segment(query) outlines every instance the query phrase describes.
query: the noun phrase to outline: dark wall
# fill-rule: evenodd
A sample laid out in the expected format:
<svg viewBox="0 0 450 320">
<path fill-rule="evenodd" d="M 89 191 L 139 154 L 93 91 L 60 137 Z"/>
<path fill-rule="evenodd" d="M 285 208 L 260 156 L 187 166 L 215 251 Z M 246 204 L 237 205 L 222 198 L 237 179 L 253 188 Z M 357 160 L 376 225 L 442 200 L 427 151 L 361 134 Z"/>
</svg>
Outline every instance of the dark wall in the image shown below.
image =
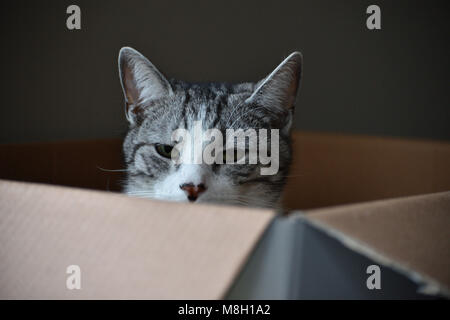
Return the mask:
<svg viewBox="0 0 450 320">
<path fill-rule="evenodd" d="M 429 1 L 341 1 L 330 0 L 310 1 L 161 1 L 17 1 L 1 4 L 2 68 L 2 105 L 0 111 L 0 142 L 43 141 L 121 136 L 126 129 L 123 111 L 123 100 L 117 74 L 117 53 L 121 46 L 132 46 L 143 53 L 168 76 L 193 81 L 221 81 L 234 82 L 260 79 L 273 69 L 287 54 L 296 49 L 304 54 L 304 76 L 296 113 L 296 129 L 439 139 L 450 140 L 449 81 L 449 44 L 448 9 L 445 2 Z M 71 4 L 80 5 L 82 12 L 82 31 L 69 31 L 66 27 L 66 7 Z M 366 27 L 366 7 L 375 3 L 382 9 L 382 31 L 369 31 Z"/>
</svg>

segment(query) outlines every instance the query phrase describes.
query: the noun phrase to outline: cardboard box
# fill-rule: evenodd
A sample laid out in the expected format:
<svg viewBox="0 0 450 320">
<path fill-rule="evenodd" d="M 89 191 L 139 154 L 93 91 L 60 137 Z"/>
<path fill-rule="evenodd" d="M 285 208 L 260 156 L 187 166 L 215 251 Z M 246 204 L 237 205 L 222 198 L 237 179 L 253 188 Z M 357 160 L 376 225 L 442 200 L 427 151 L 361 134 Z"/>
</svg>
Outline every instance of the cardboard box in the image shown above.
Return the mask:
<svg viewBox="0 0 450 320">
<path fill-rule="evenodd" d="M 450 274 L 449 250 L 450 246 L 449 228 L 450 224 L 450 192 L 387 200 L 309 211 L 295 213 L 288 217 L 276 217 L 252 255 L 230 292 L 228 297 L 235 299 L 245 298 L 266 299 L 423 299 L 449 296 Z M 380 289 L 368 289 L 367 281 L 372 273 L 370 266 L 380 267 Z"/>
<path fill-rule="evenodd" d="M 120 172 L 101 171 L 97 168 L 121 169 L 120 141 L 114 140 L 0 146 L 1 178 L 72 186 L 65 187 L 25 182 L 0 181 L 0 299 L 129 299 L 217 299 L 221 298 L 254 299 L 359 299 L 448 298 L 450 294 L 450 192 L 438 192 L 450 189 L 450 147 L 449 143 L 305 133 L 296 133 L 295 138 L 295 160 L 286 196 L 286 203 L 291 212 L 287 216 L 268 210 L 234 207 L 172 203 L 133 198 L 114 192 L 97 191 L 91 189 L 115 190 L 119 188 Z M 75 265 L 80 267 L 81 290 L 67 288 L 68 267 Z M 376 199 L 382 200 L 351 204 Z"/>
</svg>

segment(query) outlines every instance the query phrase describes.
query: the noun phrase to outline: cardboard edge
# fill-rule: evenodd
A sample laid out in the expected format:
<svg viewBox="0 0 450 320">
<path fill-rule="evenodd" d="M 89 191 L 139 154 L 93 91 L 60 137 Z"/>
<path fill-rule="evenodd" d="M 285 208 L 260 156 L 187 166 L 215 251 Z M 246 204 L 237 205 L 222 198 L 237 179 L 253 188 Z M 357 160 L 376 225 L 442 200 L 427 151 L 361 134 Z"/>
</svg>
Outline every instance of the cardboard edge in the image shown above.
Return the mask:
<svg viewBox="0 0 450 320">
<path fill-rule="evenodd" d="M 246 250 L 242 250 L 239 258 L 238 263 L 233 263 L 232 267 L 233 271 L 228 274 L 226 283 L 215 293 L 213 297 L 207 298 L 197 298 L 200 300 L 212 300 L 223 299 L 228 292 L 230 287 L 234 284 L 235 280 L 247 262 L 251 254 L 261 239 L 278 215 L 275 210 L 256 208 L 229 206 L 202 203 L 190 205 L 200 208 L 204 211 L 208 212 L 208 215 L 217 215 L 212 209 L 221 207 L 221 212 L 230 209 L 236 210 L 251 211 L 258 215 L 262 214 L 262 221 L 258 229 L 254 234 L 250 233 L 251 237 L 247 243 Z M 157 205 L 167 205 L 168 211 L 173 206 L 183 207 L 185 203 L 172 202 L 154 199 L 146 199 L 135 197 L 135 198 L 119 193 L 100 190 L 91 190 L 80 188 L 49 184 L 45 183 L 27 182 L 0 179 L 0 187 L 5 186 L 9 187 L 11 185 L 25 187 L 29 189 L 41 188 L 39 194 L 43 194 L 42 189 L 53 192 L 58 191 L 78 195 L 83 194 L 84 196 L 89 195 L 92 199 L 92 196 L 98 200 L 97 196 L 101 196 L 103 200 L 107 197 L 110 199 L 121 197 L 127 201 L 153 203 Z M 73 298 L 62 298 L 62 300 L 72 300 Z M 246 228 L 244 233 L 249 234 L 248 228 Z M 229 212 L 223 212 L 224 215 Z M 123 215 L 124 211 L 119 215 Z M 252 218 L 253 224 L 255 220 Z M 88 297 L 88 300 L 93 299 Z M 163 300 L 168 299 L 163 297 Z M 240 245 L 242 248 L 242 241 Z M 76 300 L 79 298 L 74 298 Z"/>
<path fill-rule="evenodd" d="M 295 251 L 296 229 L 293 228 L 298 220 L 290 216 L 286 216 L 280 213 L 276 214 L 247 258 L 229 290 L 226 295 L 225 299 L 230 300 L 292 300 L 296 279 L 292 280 L 289 276 L 294 271 Z M 268 263 L 268 256 L 274 254 L 274 252 L 278 252 L 277 261 L 282 263 L 274 268 L 273 263 Z M 267 278 L 276 279 L 277 284 L 274 289 L 273 284 L 267 286 Z M 271 294 L 267 295 L 265 288 L 270 290 Z M 258 290 L 253 286 L 257 283 Z M 246 291 L 248 288 L 252 288 L 250 292 Z M 281 246 L 284 250 L 279 250 Z M 261 290 L 261 282 L 263 289 Z M 250 283 L 251 285 L 244 285 Z"/>
<path fill-rule="evenodd" d="M 220 299 L 225 300 L 227 299 L 234 285 L 252 257 L 264 236 L 265 237 L 269 230 L 275 222 L 279 214 L 274 214 L 271 219 L 266 225 L 260 232 L 258 236 L 254 239 L 254 243 L 250 246 L 244 257 L 241 261 L 239 265 L 235 268 L 234 273 L 231 278 L 228 284 L 224 289 L 220 295 Z"/>
<path fill-rule="evenodd" d="M 349 249 L 389 268 L 405 276 L 417 284 L 418 286 L 417 292 L 425 295 L 434 296 L 443 296 L 446 298 L 450 299 L 450 289 L 443 285 L 433 278 L 427 275 L 418 272 L 384 255 L 364 242 L 351 237 L 340 231 L 323 223 L 311 220 L 303 213 L 299 211 L 296 211 L 291 214 L 295 217 L 304 221 L 311 226 L 335 239 Z"/>
</svg>

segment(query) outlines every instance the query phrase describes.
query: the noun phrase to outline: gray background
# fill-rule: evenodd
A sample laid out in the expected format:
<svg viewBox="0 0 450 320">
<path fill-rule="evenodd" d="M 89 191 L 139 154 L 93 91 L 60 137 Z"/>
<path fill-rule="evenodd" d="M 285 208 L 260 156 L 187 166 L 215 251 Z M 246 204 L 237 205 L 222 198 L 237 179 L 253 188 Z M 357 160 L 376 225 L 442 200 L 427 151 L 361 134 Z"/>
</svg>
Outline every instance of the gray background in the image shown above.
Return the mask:
<svg viewBox="0 0 450 320">
<path fill-rule="evenodd" d="M 261 79 L 287 55 L 296 48 L 304 53 L 304 78 L 297 106 L 295 128 L 306 130 L 450 140 L 449 90 L 448 86 L 449 54 L 448 8 L 445 1 L 340 1 L 330 0 L 308 1 L 161 1 L 15 1 L 1 4 L 1 30 L 2 105 L 0 111 L 0 143 L 112 137 L 121 137 L 126 130 L 122 94 L 117 74 L 117 53 L 121 46 L 129 45 L 143 52 L 166 76 L 195 81 L 220 81 L 235 82 Z M 365 25 L 367 5 L 379 4 L 382 11 L 382 31 L 368 31 Z M 82 31 L 66 30 L 66 7 L 77 3 L 82 9 Z"/>
</svg>

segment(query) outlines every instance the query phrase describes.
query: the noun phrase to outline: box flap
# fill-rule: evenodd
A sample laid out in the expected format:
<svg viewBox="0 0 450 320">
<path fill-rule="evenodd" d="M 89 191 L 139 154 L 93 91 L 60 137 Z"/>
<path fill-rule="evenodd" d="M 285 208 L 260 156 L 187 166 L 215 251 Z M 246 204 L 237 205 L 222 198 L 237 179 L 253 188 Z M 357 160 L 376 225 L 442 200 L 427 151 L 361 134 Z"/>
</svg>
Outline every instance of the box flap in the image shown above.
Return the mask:
<svg viewBox="0 0 450 320">
<path fill-rule="evenodd" d="M 102 139 L 100 140 L 63 141 L 36 143 L 14 144 L 0 144 L 0 179 L 45 183 L 75 187 L 112 191 L 122 190 L 120 181 L 124 179 L 123 172 L 124 166 L 122 151 L 122 139 Z M 33 159 L 31 164 L 29 158 Z"/>
<path fill-rule="evenodd" d="M 294 131 L 293 135 L 294 157 L 285 194 L 285 205 L 291 209 L 307 209 L 377 200 L 391 198 L 440 192 L 450 190 L 450 143 L 443 141 L 431 141 L 423 140 L 336 134 L 313 133 Z"/>
<path fill-rule="evenodd" d="M 442 141 L 432 141 L 324 133 L 314 133 L 293 130 L 293 161 L 285 191 L 285 208 L 290 209 L 306 209 L 422 194 L 450 190 L 450 143 Z M 122 157 L 122 139 L 103 139 L 101 140 L 59 141 L 48 143 L 0 144 L 0 179 L 47 183 L 93 189 L 117 191 L 121 189 L 120 182 L 124 177 L 122 171 L 125 167 Z M 80 156 L 89 153 L 89 158 Z M 28 162 L 31 157 L 33 162 Z"/>
<path fill-rule="evenodd" d="M 392 266 L 427 284 L 422 291 L 430 293 L 442 292 L 448 295 L 450 284 L 450 257 L 449 253 L 450 243 L 450 192 L 443 192 L 434 194 L 377 201 L 367 203 L 312 210 L 307 212 L 307 219 L 312 223 L 332 233 L 347 245 L 381 263 Z"/>
<path fill-rule="evenodd" d="M 300 213 L 275 218 L 250 257 L 245 266 L 228 293 L 227 298 L 232 299 L 362 299 L 437 299 L 442 295 L 425 295 L 418 291 L 422 283 L 389 266 L 380 264 L 366 255 L 354 250 L 340 241 L 340 238 L 315 226 Z M 379 290 L 368 286 L 368 280 L 367 267 L 374 265 L 378 265 L 381 277 Z"/>
<path fill-rule="evenodd" d="M 152 299 L 214 299 L 223 297 L 251 251 L 274 216 L 272 211 L 243 208 L 171 203 L 129 197 L 119 194 L 24 183 L 0 181 L 0 298 L 5 299 L 87 299 L 98 298 L 111 299 L 139 298 Z M 69 265 L 78 265 L 81 270 L 81 290 L 68 290 L 66 286 L 67 275 L 66 270 Z"/>
</svg>

